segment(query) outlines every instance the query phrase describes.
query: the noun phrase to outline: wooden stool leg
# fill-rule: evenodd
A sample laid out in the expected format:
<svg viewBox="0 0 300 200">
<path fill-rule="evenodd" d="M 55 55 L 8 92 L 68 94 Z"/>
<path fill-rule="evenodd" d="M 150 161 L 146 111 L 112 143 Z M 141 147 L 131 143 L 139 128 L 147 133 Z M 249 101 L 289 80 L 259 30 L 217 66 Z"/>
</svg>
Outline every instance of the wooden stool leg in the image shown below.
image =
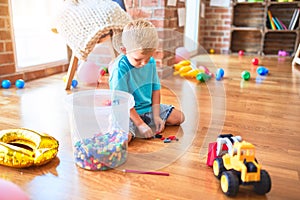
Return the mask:
<svg viewBox="0 0 300 200">
<path fill-rule="evenodd" d="M 300 57 L 299 53 L 300 55 L 300 43 L 298 47 L 298 48 L 294 56 L 294 58 L 292 62 L 292 66 L 296 65 L 294 64 L 299 64 L 300 66 L 300 60 L 299 55 Z"/>
<path fill-rule="evenodd" d="M 73 53 L 69 66 L 67 76 L 66 85 L 65 89 L 68 90 L 70 90 L 72 82 L 73 79 L 77 68 L 78 63 L 78 59 Z"/>
</svg>

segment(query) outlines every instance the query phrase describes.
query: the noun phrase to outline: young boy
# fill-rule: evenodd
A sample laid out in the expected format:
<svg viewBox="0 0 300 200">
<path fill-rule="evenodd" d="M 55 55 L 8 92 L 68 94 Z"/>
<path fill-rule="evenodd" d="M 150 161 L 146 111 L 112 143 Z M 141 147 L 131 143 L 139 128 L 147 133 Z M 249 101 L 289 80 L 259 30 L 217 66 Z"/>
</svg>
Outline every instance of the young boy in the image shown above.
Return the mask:
<svg viewBox="0 0 300 200">
<path fill-rule="evenodd" d="M 156 63 L 153 57 L 152 57 L 158 45 L 158 35 L 154 26 L 149 22 L 142 19 L 132 21 L 124 27 L 122 34 L 122 45 L 121 50 L 122 54 L 115 60 L 110 69 L 110 76 L 109 81 L 110 89 L 115 90 L 121 90 L 129 93 L 133 95 L 135 102 L 135 106 L 130 111 L 129 141 L 136 136 L 147 138 L 153 137 L 156 133 L 164 131 L 165 125 L 180 125 L 184 120 L 184 114 L 180 111 L 176 109 L 171 105 L 160 104 L 160 91 L 161 87 L 159 78 L 156 69 Z M 150 126 L 155 125 L 155 132 L 154 134 Z"/>
</svg>

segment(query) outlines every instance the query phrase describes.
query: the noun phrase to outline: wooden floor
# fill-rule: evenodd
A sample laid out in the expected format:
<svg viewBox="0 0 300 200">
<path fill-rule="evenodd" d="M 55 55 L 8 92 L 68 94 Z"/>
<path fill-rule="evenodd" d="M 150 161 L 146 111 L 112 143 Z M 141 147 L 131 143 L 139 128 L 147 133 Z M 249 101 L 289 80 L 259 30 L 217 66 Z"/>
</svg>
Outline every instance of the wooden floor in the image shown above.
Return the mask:
<svg viewBox="0 0 300 200">
<path fill-rule="evenodd" d="M 228 199 L 221 191 L 219 181 L 214 176 L 210 167 L 206 166 L 206 160 L 208 143 L 215 141 L 219 133 L 229 133 L 242 136 L 244 140 L 248 141 L 254 144 L 256 148 L 256 158 L 269 173 L 272 180 L 272 189 L 266 196 L 255 195 L 251 187 L 241 187 L 236 199 L 286 199 L 293 200 L 299 199 L 300 191 L 300 69 L 291 67 L 291 58 L 260 58 L 260 63 L 269 69 L 269 75 L 265 77 L 258 77 L 256 73 L 256 67 L 251 64 L 252 57 L 210 55 L 197 57 L 193 60 L 199 65 L 207 66 L 214 73 L 219 66 L 225 70 L 225 76 L 223 80 L 219 81 L 212 79 L 206 83 L 200 83 L 193 79 L 188 80 L 172 75 L 162 80 L 162 102 L 174 104 L 178 108 L 182 109 L 186 116 L 186 121 L 179 127 L 169 127 L 165 130 L 164 135 L 175 135 L 180 139 L 171 143 L 165 143 L 158 139 L 145 140 L 135 139 L 129 146 L 129 154 L 127 162 L 117 169 L 105 171 L 88 171 L 77 167 L 73 162 L 69 120 L 63 100 L 69 94 L 96 87 L 84 87 L 80 85 L 69 92 L 64 90 L 63 74 L 54 75 L 50 77 L 27 82 L 24 89 L 0 89 L 0 129 L 25 127 L 48 133 L 56 138 L 60 143 L 58 156 L 49 163 L 43 166 L 24 169 L 18 169 L 0 166 L 0 178 L 5 179 L 17 184 L 29 195 L 31 200 L 52 199 L 58 200 L 63 199 L 85 200 L 90 199 L 147 199 L 152 200 L 197 199 Z M 123 173 L 123 168 L 169 172 L 170 176 L 147 175 Z M 244 81 L 239 77 L 243 70 L 251 71 L 251 80 Z"/>
</svg>

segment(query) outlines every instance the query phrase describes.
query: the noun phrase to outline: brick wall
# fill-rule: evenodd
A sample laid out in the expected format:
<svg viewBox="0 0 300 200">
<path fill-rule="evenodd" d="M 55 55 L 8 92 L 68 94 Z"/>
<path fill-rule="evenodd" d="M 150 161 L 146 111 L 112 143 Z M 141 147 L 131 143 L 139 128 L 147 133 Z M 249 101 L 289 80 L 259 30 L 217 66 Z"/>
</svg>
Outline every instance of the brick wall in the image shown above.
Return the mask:
<svg viewBox="0 0 300 200">
<path fill-rule="evenodd" d="M 16 70 L 14 68 L 15 64 L 14 61 L 14 57 L 12 43 L 12 38 L 10 28 L 10 22 L 9 13 L 8 0 L 0 0 L 0 75 L 5 74 L 12 73 Z"/>
<path fill-rule="evenodd" d="M 203 44 L 204 48 L 209 52 L 210 49 L 214 49 L 216 54 L 217 53 L 228 53 L 230 45 L 230 31 L 231 17 L 232 13 L 231 8 L 215 7 L 211 7 L 210 4 L 210 0 L 206 0 L 205 20 Z"/>
<path fill-rule="evenodd" d="M 159 46 L 154 56 L 157 62 L 158 71 L 162 77 L 163 76 L 169 74 L 170 70 L 168 67 L 174 64 L 175 60 L 175 49 L 180 46 L 183 46 L 183 37 L 184 28 L 178 26 L 178 15 L 177 8 L 185 8 L 185 3 L 177 0 L 176 6 L 167 6 L 168 0 L 126 0 L 126 7 L 128 12 L 132 17 L 133 19 L 140 18 L 144 18 L 152 22 L 158 29 L 158 33 L 160 41 Z"/>
</svg>

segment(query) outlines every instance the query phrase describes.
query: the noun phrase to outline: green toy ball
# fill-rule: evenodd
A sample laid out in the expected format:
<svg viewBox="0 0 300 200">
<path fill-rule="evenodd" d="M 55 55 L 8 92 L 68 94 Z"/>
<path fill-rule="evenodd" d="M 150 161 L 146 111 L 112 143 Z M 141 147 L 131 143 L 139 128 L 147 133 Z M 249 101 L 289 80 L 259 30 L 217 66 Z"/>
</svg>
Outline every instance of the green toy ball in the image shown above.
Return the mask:
<svg viewBox="0 0 300 200">
<path fill-rule="evenodd" d="M 199 73 L 196 75 L 196 79 L 201 82 L 204 82 L 210 79 L 211 77 L 211 76 L 207 74 L 202 72 L 203 73 Z"/>
<path fill-rule="evenodd" d="M 246 71 L 244 71 L 241 73 L 241 77 L 245 80 L 246 80 L 246 81 L 250 79 L 251 75 L 250 76 L 250 72 Z"/>
</svg>

